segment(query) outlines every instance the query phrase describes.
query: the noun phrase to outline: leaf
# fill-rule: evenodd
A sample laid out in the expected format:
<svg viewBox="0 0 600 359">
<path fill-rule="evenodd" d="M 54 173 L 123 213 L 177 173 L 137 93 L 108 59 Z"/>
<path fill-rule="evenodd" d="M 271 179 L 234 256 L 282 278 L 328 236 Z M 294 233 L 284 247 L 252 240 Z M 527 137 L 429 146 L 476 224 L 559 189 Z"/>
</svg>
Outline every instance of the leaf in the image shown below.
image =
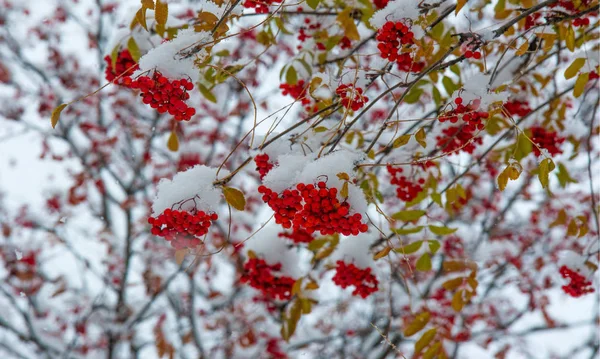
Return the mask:
<svg viewBox="0 0 600 359">
<path fill-rule="evenodd" d="M 409 324 L 407 326 L 404 331 L 404 336 L 409 337 L 415 334 L 421 330 L 426 326 L 429 321 L 430 317 L 430 313 L 428 312 L 423 312 L 419 314 L 418 314 L 413 321 Z"/>
<path fill-rule="evenodd" d="M 579 229 L 575 220 L 576 219 L 571 219 L 567 227 L 567 232 L 565 233 L 569 236 L 573 236 L 578 234 L 579 230 Z"/>
<path fill-rule="evenodd" d="M 120 48 L 120 44 L 117 44 L 113 49 L 110 56 L 111 60 L 111 64 L 113 68 L 115 68 Z"/>
<path fill-rule="evenodd" d="M 455 16 L 457 16 L 460 11 L 464 6 L 467 2 L 469 0 L 457 0 L 457 2 L 455 12 Z"/>
<path fill-rule="evenodd" d="M 328 128 L 324 126 L 319 126 L 313 129 L 315 130 L 312 130 L 316 133 L 319 133 L 324 132 L 328 130 Z"/>
<path fill-rule="evenodd" d="M 459 229 L 457 228 L 451 228 L 443 226 L 437 226 L 429 225 L 428 227 L 431 232 L 437 235 L 446 235 L 451 234 L 457 231 Z"/>
<path fill-rule="evenodd" d="M 156 0 L 155 11 L 155 19 L 157 23 L 158 24 L 164 26 L 166 25 L 168 17 L 168 4 L 166 3 L 161 2 L 161 0 Z"/>
<path fill-rule="evenodd" d="M 67 104 L 61 104 L 55 108 L 52 112 L 51 117 L 51 122 L 52 128 L 55 128 L 59 120 L 61 112 L 62 112 L 65 107 L 67 107 Z"/>
<path fill-rule="evenodd" d="M 213 93 L 205 86 L 200 83 L 198 83 L 198 88 L 202 95 L 208 100 L 214 103 L 217 103 L 217 99 Z"/>
<path fill-rule="evenodd" d="M 460 289 L 454 293 L 451 304 L 452 308 L 457 312 L 461 311 L 465 303 L 465 301 L 463 295 L 465 291 L 464 289 Z"/>
<path fill-rule="evenodd" d="M 415 138 L 418 143 L 424 148 L 428 147 L 427 146 L 425 139 L 426 136 L 425 131 L 423 127 L 421 127 L 417 132 L 415 135 Z"/>
<path fill-rule="evenodd" d="M 184 249 L 179 249 L 175 251 L 175 259 L 177 264 L 180 265 L 182 264 L 184 260 L 187 253 L 187 249 L 183 248 Z"/>
<path fill-rule="evenodd" d="M 136 18 L 138 23 L 147 31 L 148 31 L 146 19 L 146 7 L 141 7 L 136 13 L 135 18 Z"/>
<path fill-rule="evenodd" d="M 360 36 L 356 25 L 351 15 L 353 8 L 349 6 L 339 13 L 336 19 L 340 24 L 341 27 L 344 31 L 345 36 L 351 40 L 356 41 L 360 40 Z"/>
<path fill-rule="evenodd" d="M 246 202 L 243 192 L 235 188 L 231 187 L 223 187 L 223 192 L 226 202 L 234 208 L 239 211 L 244 211 Z"/>
<path fill-rule="evenodd" d="M 508 181 L 508 174 L 505 169 L 500 174 L 497 179 L 498 186 L 500 190 L 500 191 L 504 191 L 505 187 L 506 188 Z"/>
<path fill-rule="evenodd" d="M 455 261 L 449 260 L 443 262 L 442 267 L 445 272 L 451 272 L 462 271 L 468 269 L 474 270 L 478 267 L 477 266 L 474 262 L 460 261 Z"/>
<path fill-rule="evenodd" d="M 566 168 L 562 163 L 558 163 L 558 170 L 557 177 L 562 188 L 565 188 L 568 183 L 578 183 L 576 182 L 578 181 L 571 177 Z"/>
<path fill-rule="evenodd" d="M 320 0 L 306 0 L 307 5 L 314 10 L 316 9 L 320 2 Z"/>
<path fill-rule="evenodd" d="M 515 54 L 515 55 L 520 56 L 521 56 L 527 53 L 529 46 L 529 42 L 526 40 L 517 50 Z"/>
<path fill-rule="evenodd" d="M 346 198 L 348 197 L 349 193 L 348 182 L 344 182 L 342 186 L 342 188 L 340 192 L 341 197 Z"/>
<path fill-rule="evenodd" d="M 289 66 L 287 71 L 286 74 L 286 83 L 290 85 L 295 85 L 298 81 L 297 72 L 294 67 L 295 66 Z"/>
<path fill-rule="evenodd" d="M 449 291 L 452 291 L 456 289 L 465 282 L 463 277 L 459 277 L 457 278 L 451 279 L 444 282 L 442 285 L 443 288 Z"/>
<path fill-rule="evenodd" d="M 570 52 L 574 52 L 575 48 L 575 34 L 574 30 L 572 26 L 569 26 L 567 30 L 566 37 L 565 42 L 566 40 L 566 46 L 569 50 Z"/>
<path fill-rule="evenodd" d="M 440 242 L 436 240 L 429 240 L 429 249 L 432 254 L 434 254 L 438 251 L 441 246 Z"/>
<path fill-rule="evenodd" d="M 386 247 L 380 251 L 373 256 L 373 260 L 377 260 L 382 258 L 388 255 L 392 248 L 388 247 Z"/>
<path fill-rule="evenodd" d="M 457 87 L 449 77 L 445 76 L 444 76 L 442 80 L 442 83 L 446 92 L 450 97 Z"/>
<path fill-rule="evenodd" d="M 421 247 L 424 241 L 420 240 L 419 240 L 402 247 L 394 249 L 394 252 L 404 254 L 411 254 L 417 252 Z"/>
<path fill-rule="evenodd" d="M 429 347 L 429 349 L 423 354 L 422 359 L 434 359 L 440 350 L 442 346 L 442 343 L 438 341 Z M 438 358 L 441 359 L 443 358 Z"/>
<path fill-rule="evenodd" d="M 179 143 L 177 135 L 174 130 L 170 133 L 170 135 L 167 142 L 167 147 L 170 151 L 177 152 L 179 148 Z"/>
<path fill-rule="evenodd" d="M 430 257 L 429 253 L 425 253 L 417 260 L 416 265 L 416 269 L 420 271 L 428 271 L 432 269 L 431 257 Z"/>
<path fill-rule="evenodd" d="M 411 137 L 410 133 L 405 135 L 403 135 L 395 139 L 392 146 L 394 147 L 392 148 L 398 148 L 408 143 Z"/>
<path fill-rule="evenodd" d="M 140 56 L 141 58 L 141 53 L 139 48 L 134 38 L 130 37 L 127 43 L 127 48 L 131 54 L 132 58 L 135 62 L 139 62 Z"/>
<path fill-rule="evenodd" d="M 302 277 L 295 281 L 295 282 L 292 287 L 291 293 L 292 295 L 293 296 L 301 292 L 302 284 L 304 278 Z"/>
<path fill-rule="evenodd" d="M 337 177 L 341 180 L 349 181 L 350 179 L 349 175 L 345 172 L 341 172 L 337 174 Z"/>
<path fill-rule="evenodd" d="M 571 64 L 565 71 L 564 75 L 566 79 L 569 79 L 575 77 L 580 69 L 584 66 L 586 59 L 584 58 L 576 58 Z"/>
<path fill-rule="evenodd" d="M 141 0 L 142 8 L 154 9 L 154 1 L 152 0 Z"/>
<path fill-rule="evenodd" d="M 419 101 L 419 99 L 423 93 L 424 91 L 420 88 L 414 88 L 405 96 L 404 101 L 408 104 L 413 104 Z"/>
<path fill-rule="evenodd" d="M 421 231 L 424 227 L 422 226 L 416 226 L 418 227 L 406 228 L 396 228 L 390 229 L 395 233 L 400 235 L 404 235 L 417 233 Z"/>
<path fill-rule="evenodd" d="M 426 211 L 422 210 L 404 210 L 393 214 L 391 217 L 396 220 L 399 220 L 407 222 L 416 220 L 426 214 Z"/>
<path fill-rule="evenodd" d="M 415 343 L 415 354 L 420 353 L 422 352 L 424 348 L 428 346 L 435 336 L 437 332 L 437 328 L 432 328 L 424 333 Z"/>
<path fill-rule="evenodd" d="M 577 79 L 574 86 L 573 95 L 576 98 L 580 97 L 583 93 L 585 89 L 585 87 L 589 80 L 589 77 L 590 73 L 581 73 L 577 78 Z"/>
<path fill-rule="evenodd" d="M 436 106 L 440 106 L 441 102 L 442 102 L 441 98 L 441 94 L 437 87 L 434 86 L 432 92 L 433 99 Z"/>
<path fill-rule="evenodd" d="M 540 164 L 538 168 L 539 172 L 539 180 L 543 188 L 547 188 L 549 183 L 549 174 L 553 169 L 554 171 L 555 166 L 553 162 L 550 158 L 545 158 Z"/>
</svg>

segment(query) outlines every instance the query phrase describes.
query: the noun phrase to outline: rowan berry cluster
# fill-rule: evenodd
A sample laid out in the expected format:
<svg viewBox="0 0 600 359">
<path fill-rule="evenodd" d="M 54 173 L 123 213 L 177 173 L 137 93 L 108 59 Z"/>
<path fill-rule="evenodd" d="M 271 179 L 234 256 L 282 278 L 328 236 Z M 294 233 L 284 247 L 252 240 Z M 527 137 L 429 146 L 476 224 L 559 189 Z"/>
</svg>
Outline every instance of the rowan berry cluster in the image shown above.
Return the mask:
<svg viewBox="0 0 600 359">
<path fill-rule="evenodd" d="M 241 278 L 241 283 L 247 283 L 252 287 L 261 291 L 267 297 L 283 300 L 289 300 L 291 297 L 291 291 L 292 287 L 295 282 L 293 278 L 286 276 L 277 276 L 272 272 L 279 272 L 281 269 L 281 264 L 269 265 L 263 259 L 255 258 L 250 258 L 244 266 L 244 273 Z"/>
<path fill-rule="evenodd" d="M 378 280 L 371 272 L 371 268 L 360 269 L 351 263 L 347 264 L 341 260 L 336 262 L 336 273 L 332 279 L 334 283 L 344 289 L 349 286 L 355 286 L 355 288 L 351 295 L 363 297 L 363 299 L 367 297 L 378 290 Z"/>
<path fill-rule="evenodd" d="M 478 51 L 474 51 L 468 50 L 464 53 L 465 58 L 473 58 L 479 60 L 477 59 L 481 59 L 482 54 Z"/>
<path fill-rule="evenodd" d="M 373 0 L 374 5 L 379 9 L 382 9 L 386 7 L 389 1 L 390 0 Z"/>
<path fill-rule="evenodd" d="M 105 77 L 107 81 L 112 82 L 119 76 L 123 75 L 123 77 L 119 78 L 116 83 L 120 85 L 125 85 L 123 80 L 127 77 L 132 75 L 139 67 L 136 61 L 132 57 L 128 49 L 124 49 L 118 53 L 115 63 L 114 69 L 113 66 L 111 57 L 107 55 L 104 59 L 107 65 L 105 72 Z"/>
<path fill-rule="evenodd" d="M 278 234 L 278 237 L 283 238 L 287 238 L 293 241 L 293 242 L 297 244 L 302 243 L 309 243 L 313 241 L 314 239 L 313 235 L 302 229 L 298 228 L 298 229 L 294 230 L 291 232 L 282 232 Z"/>
<path fill-rule="evenodd" d="M 350 108 L 354 111 L 356 111 L 363 107 L 368 100 L 368 98 L 363 95 L 363 89 L 359 87 L 355 87 L 350 84 L 340 84 L 336 90 L 336 94 L 340 96 L 342 105 L 345 108 Z"/>
<path fill-rule="evenodd" d="M 194 209 L 190 211 L 166 209 L 157 217 L 148 217 L 148 223 L 152 226 L 151 233 L 156 236 L 164 237 L 175 249 L 194 248 L 201 243 L 200 237 L 208 233 L 208 230 L 211 225 L 211 221 L 216 221 L 219 216 L 215 213 L 208 213 Z"/>
<path fill-rule="evenodd" d="M 410 181 L 406 176 L 402 174 L 403 170 L 401 167 L 395 168 L 393 166 L 387 165 L 387 172 L 392 176 L 390 183 L 397 186 L 396 190 L 397 194 L 397 198 L 401 199 L 402 201 L 409 202 L 415 199 L 418 195 L 423 189 L 422 185 L 426 182 L 423 178 L 418 180 L 418 183 L 414 183 Z"/>
<path fill-rule="evenodd" d="M 436 145 L 445 153 L 455 152 L 461 150 L 471 154 L 475 149 L 477 144 L 482 144 L 482 139 L 479 137 L 475 137 L 476 134 L 474 129 L 465 125 L 458 126 L 454 126 L 444 129 L 442 132 L 444 136 L 436 136 Z"/>
<path fill-rule="evenodd" d="M 581 17 L 583 18 L 578 18 L 574 20 L 572 24 L 573 24 L 574 27 L 579 27 L 581 26 L 586 27 L 584 26 L 589 26 L 590 22 L 590 19 L 586 17 Z"/>
<path fill-rule="evenodd" d="M 523 117 L 530 113 L 531 111 L 528 101 L 525 101 L 513 100 L 504 104 L 504 107 L 511 116 L 518 115 L 519 117 Z"/>
<path fill-rule="evenodd" d="M 142 100 L 145 104 L 148 104 L 162 114 L 167 112 L 171 115 L 178 121 L 188 121 L 197 111 L 193 108 L 188 106 L 185 102 L 191 96 L 187 93 L 195 87 L 192 82 L 185 79 L 173 80 L 173 82 L 156 70 L 151 77 L 147 76 L 141 76 L 132 81 L 129 77 L 124 77 L 124 84 L 130 83 L 130 87 L 134 89 L 140 89 Z"/>
<path fill-rule="evenodd" d="M 307 86 L 304 80 L 298 80 L 296 84 L 292 85 L 286 83 L 279 85 L 283 95 L 289 95 L 295 99 L 301 101 L 302 105 L 306 105 L 310 104 L 311 100 L 307 95 Z"/>
<path fill-rule="evenodd" d="M 282 0 L 244 0 L 243 5 L 246 8 L 254 8 L 257 13 L 268 13 L 269 11 L 268 5 L 278 4 L 282 2 Z"/>
<path fill-rule="evenodd" d="M 350 204 L 345 200 L 341 203 L 337 197 L 338 188 L 328 188 L 325 182 L 320 181 L 317 185 L 300 183 L 293 189 L 286 189 L 280 195 L 263 185 L 259 186 L 258 191 L 262 194 L 262 198 L 275 212 L 274 217 L 276 223 L 280 224 L 285 228 L 292 228 L 296 231 L 301 229 L 310 234 L 317 232 L 323 235 L 328 235 L 338 233 L 348 236 L 366 232 L 369 226 L 361 222 L 363 216 L 358 213 L 350 215 Z"/>
<path fill-rule="evenodd" d="M 474 104 L 473 101 L 466 105 L 463 104 L 463 100 L 461 97 L 457 97 L 454 101 L 456 108 L 444 113 L 439 117 L 439 121 L 442 122 L 448 121 L 452 123 L 456 123 L 461 120 L 465 121 L 465 126 L 469 131 L 482 130 L 484 127 L 483 120 L 489 118 L 489 113 L 485 111 L 477 111 L 478 105 Z"/>
<path fill-rule="evenodd" d="M 414 34 L 407 25 L 400 21 L 396 22 L 388 21 L 384 25 L 378 32 L 376 38 L 378 42 L 378 48 L 382 58 L 387 59 L 392 62 L 396 62 L 401 70 L 407 72 L 420 72 L 424 67 L 424 63 L 414 61 L 408 52 L 402 52 L 403 47 L 405 48 L 409 48 L 414 45 Z"/>
<path fill-rule="evenodd" d="M 259 174 L 261 180 L 266 176 L 269 171 L 274 167 L 273 163 L 269 162 L 269 158 L 270 159 L 268 154 L 260 154 L 256 156 L 255 156 L 254 160 L 256 165 L 256 170 Z"/>
<path fill-rule="evenodd" d="M 587 280 L 584 276 L 577 272 L 564 265 L 559 269 L 559 271 L 562 277 L 571 281 L 568 284 L 562 287 L 563 291 L 567 294 L 573 297 L 579 297 L 584 295 L 590 293 L 594 292 L 594 288 L 592 288 L 592 282 Z"/>
<path fill-rule="evenodd" d="M 543 127 L 539 126 L 534 127 L 530 128 L 531 134 L 531 140 L 540 147 L 546 150 L 553 156 L 557 155 L 562 153 L 560 146 L 566 139 L 559 137 L 558 133 L 554 131 L 550 131 Z M 537 146 L 533 146 L 532 150 L 536 156 L 540 156 L 541 153 Z"/>
</svg>

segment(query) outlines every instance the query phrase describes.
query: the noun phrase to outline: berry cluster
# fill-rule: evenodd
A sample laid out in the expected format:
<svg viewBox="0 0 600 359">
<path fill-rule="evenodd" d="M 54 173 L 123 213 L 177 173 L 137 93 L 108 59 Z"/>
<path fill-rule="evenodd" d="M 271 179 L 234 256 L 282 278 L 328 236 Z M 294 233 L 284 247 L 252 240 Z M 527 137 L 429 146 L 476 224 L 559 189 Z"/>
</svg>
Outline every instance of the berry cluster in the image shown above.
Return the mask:
<svg viewBox="0 0 600 359">
<path fill-rule="evenodd" d="M 574 27 L 579 27 L 581 26 L 586 27 L 584 26 L 589 26 L 590 22 L 590 19 L 586 17 L 581 17 L 583 18 L 578 18 L 574 20 L 572 24 L 573 24 Z"/>
<path fill-rule="evenodd" d="M 378 42 L 378 48 L 382 58 L 387 59 L 392 62 L 396 62 L 401 70 L 407 72 L 420 72 L 424 67 L 424 63 L 420 62 L 415 62 L 408 52 L 402 52 L 402 48 L 404 47 L 408 48 L 414 45 L 414 33 L 410 31 L 409 27 L 400 21 L 396 22 L 388 21 L 384 25 L 378 32 L 376 38 Z"/>
<path fill-rule="evenodd" d="M 256 156 L 255 156 L 254 160 L 256 164 L 256 170 L 259 174 L 261 180 L 266 176 L 269 171 L 274 167 L 273 163 L 269 162 L 269 158 L 268 154 L 260 154 Z"/>
<path fill-rule="evenodd" d="M 579 273 L 563 265 L 559 271 L 562 277 L 570 280 L 570 283 L 562 287 L 563 291 L 567 294 L 573 297 L 579 297 L 584 295 L 590 293 L 594 292 L 594 288 L 592 288 L 592 282 L 587 280 L 586 278 Z"/>
<path fill-rule="evenodd" d="M 248 283 L 250 286 L 259 290 L 265 295 L 272 298 L 283 300 L 289 300 L 291 297 L 291 291 L 292 287 L 295 282 L 293 278 L 285 276 L 277 276 L 272 273 L 277 272 L 281 270 L 281 264 L 269 265 L 262 259 L 252 258 L 244 265 L 244 273 L 241 278 L 241 283 Z"/>
<path fill-rule="evenodd" d="M 107 81 L 112 82 L 119 76 L 123 75 L 123 77 L 119 78 L 116 83 L 121 85 L 125 85 L 124 79 L 132 75 L 134 71 L 138 70 L 139 68 L 138 64 L 134 60 L 130 54 L 129 50 L 126 49 L 119 52 L 115 62 L 115 67 L 113 68 L 111 57 L 107 55 L 104 59 L 107 65 L 105 72 L 105 77 Z M 130 80 L 129 78 L 128 84 Z"/>
<path fill-rule="evenodd" d="M 390 0 L 373 0 L 373 2 L 376 8 L 381 9 L 385 8 L 387 5 L 389 1 Z"/>
<path fill-rule="evenodd" d="M 465 58 L 473 58 L 477 60 L 481 58 L 482 55 L 481 54 L 479 51 L 475 51 L 467 50 L 464 54 Z"/>
<path fill-rule="evenodd" d="M 478 104 L 473 101 L 466 105 L 463 105 L 463 100 L 461 97 L 457 97 L 454 101 L 456 108 L 444 113 L 439 117 L 439 121 L 442 122 L 448 121 L 452 123 L 457 123 L 459 119 L 465 121 L 465 126 L 469 131 L 482 130 L 484 127 L 482 120 L 489 118 L 489 113 L 485 111 L 477 111 Z"/>
<path fill-rule="evenodd" d="M 359 213 L 350 215 L 350 204 L 345 200 L 341 203 L 337 197 L 338 192 L 337 188 L 328 188 L 325 183 L 321 181 L 317 185 L 300 183 L 293 189 L 284 190 L 281 195 L 262 185 L 257 189 L 262 195 L 263 201 L 269 205 L 275 212 L 274 218 L 276 223 L 280 224 L 285 228 L 292 228 L 296 231 L 301 229 L 310 234 L 318 231 L 323 235 L 328 235 L 338 233 L 345 235 L 356 235 L 368 231 L 368 226 L 361 222 L 363 216 Z"/>
<path fill-rule="evenodd" d="M 148 224 L 152 225 L 151 234 L 162 237 L 171 242 L 172 247 L 176 249 L 191 248 L 198 246 L 202 241 L 198 238 L 207 234 L 212 221 L 218 220 L 218 215 L 214 213 L 207 213 L 203 211 L 198 211 L 194 209 L 192 211 L 165 209 L 165 211 L 155 218 L 151 216 L 148 220 Z"/>
<path fill-rule="evenodd" d="M 310 104 L 310 99 L 307 95 L 307 86 L 304 80 L 298 80 L 296 84 L 292 85 L 286 83 L 279 85 L 283 95 L 289 95 L 295 99 L 301 101 L 302 105 L 306 105 Z"/>
<path fill-rule="evenodd" d="M 356 111 L 363 107 L 368 100 L 368 98 L 363 95 L 363 90 L 359 87 L 355 87 L 350 84 L 340 84 L 336 90 L 336 94 L 341 97 L 341 102 L 344 108 L 350 108 L 354 111 Z"/>
<path fill-rule="evenodd" d="M 523 117 L 530 113 L 531 111 L 528 101 L 525 101 L 513 100 L 504 104 L 504 107 L 511 116 L 518 115 L 519 117 Z"/>
<path fill-rule="evenodd" d="M 257 14 L 258 13 L 268 13 L 269 11 L 268 7 L 269 5 L 278 4 L 282 2 L 282 0 L 244 0 L 243 5 L 246 8 L 254 8 Z"/>
<path fill-rule="evenodd" d="M 134 80 L 128 77 L 124 77 L 124 83 L 129 85 L 132 89 L 139 89 L 141 92 L 142 101 L 158 111 L 161 114 L 167 112 L 171 115 L 178 121 L 188 121 L 197 111 L 193 108 L 188 106 L 185 102 L 190 96 L 187 91 L 191 91 L 194 87 L 193 83 L 185 79 L 175 80 L 171 81 L 158 71 L 154 71 L 152 77 L 146 76 L 141 76 Z"/>
<path fill-rule="evenodd" d="M 297 244 L 302 243 L 308 243 L 312 242 L 314 238 L 311 234 L 304 230 L 300 228 L 293 230 L 291 233 L 287 232 L 283 232 L 278 234 L 278 237 L 283 238 L 287 238 L 291 240 L 295 243 Z"/>
<path fill-rule="evenodd" d="M 540 147 L 546 149 L 550 155 L 554 156 L 562 153 L 560 146 L 566 139 L 559 137 L 557 132 L 553 131 L 550 131 L 543 127 L 539 126 L 534 127 L 530 128 L 531 134 L 531 140 Z M 537 146 L 533 146 L 532 150 L 536 156 L 540 156 L 540 151 Z"/>
<path fill-rule="evenodd" d="M 400 168 L 395 168 L 389 165 L 388 164 L 387 169 L 388 173 L 392 176 L 390 183 L 397 186 L 396 190 L 397 194 L 397 198 L 401 199 L 402 201 L 409 202 L 415 199 L 418 195 L 423 189 L 422 185 L 426 182 L 423 178 L 418 180 L 418 184 L 411 182 L 406 176 L 402 175 L 403 169 L 399 167 Z"/>
<path fill-rule="evenodd" d="M 472 154 L 478 144 L 482 144 L 482 139 L 479 137 L 475 137 L 476 134 L 474 129 L 471 129 L 464 125 L 459 126 L 453 126 L 445 129 L 441 132 L 446 136 L 437 136 L 436 139 L 437 146 L 445 153 L 449 153 L 461 150 Z"/>
<path fill-rule="evenodd" d="M 539 13 L 533 13 L 535 14 L 528 15 L 525 22 L 525 30 L 528 30 L 534 26 L 538 24 L 538 20 L 541 18 L 541 14 Z"/>
<path fill-rule="evenodd" d="M 349 286 L 355 286 L 355 288 L 351 295 L 363 297 L 363 299 L 367 297 L 378 290 L 378 280 L 371 272 L 371 268 L 360 269 L 351 263 L 347 264 L 341 260 L 336 262 L 336 273 L 332 279 L 334 283 L 344 289 Z"/>
</svg>

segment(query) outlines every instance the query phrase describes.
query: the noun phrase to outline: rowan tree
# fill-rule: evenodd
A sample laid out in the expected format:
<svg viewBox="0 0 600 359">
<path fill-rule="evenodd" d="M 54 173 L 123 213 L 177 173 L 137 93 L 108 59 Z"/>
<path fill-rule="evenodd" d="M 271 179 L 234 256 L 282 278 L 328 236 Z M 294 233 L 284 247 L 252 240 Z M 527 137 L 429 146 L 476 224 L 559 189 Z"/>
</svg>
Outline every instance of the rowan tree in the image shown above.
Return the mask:
<svg viewBox="0 0 600 359">
<path fill-rule="evenodd" d="M 597 285 L 600 245 L 598 190 L 600 34 L 598 0 L 438 0 L 305 0 L 138 0 L 121 1 L 99 0 L 0 0 L 0 144 L 3 155 L 0 178 L 0 352 L 3 358 L 592 358 L 598 354 L 599 299 Z"/>
</svg>

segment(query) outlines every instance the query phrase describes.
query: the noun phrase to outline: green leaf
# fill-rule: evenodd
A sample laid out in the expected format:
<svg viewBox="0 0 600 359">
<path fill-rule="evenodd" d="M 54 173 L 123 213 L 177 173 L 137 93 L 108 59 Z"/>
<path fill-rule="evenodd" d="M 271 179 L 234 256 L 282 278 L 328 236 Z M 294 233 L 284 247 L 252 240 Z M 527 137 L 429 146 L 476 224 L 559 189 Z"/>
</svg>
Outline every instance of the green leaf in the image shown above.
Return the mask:
<svg viewBox="0 0 600 359">
<path fill-rule="evenodd" d="M 198 88 L 201 94 L 208 100 L 214 103 L 217 103 L 217 99 L 213 93 L 210 90 L 200 83 L 198 83 Z"/>
<path fill-rule="evenodd" d="M 446 76 L 444 76 L 442 80 L 442 83 L 446 92 L 447 92 L 448 96 L 451 96 L 453 92 L 457 89 L 458 86 L 452 81 L 452 79 Z"/>
<path fill-rule="evenodd" d="M 401 235 L 405 235 L 417 233 L 421 231 L 424 227 L 422 226 L 416 226 L 418 227 L 409 228 L 403 229 L 405 228 L 398 228 L 390 229 L 395 233 Z"/>
<path fill-rule="evenodd" d="M 427 347 L 431 342 L 435 336 L 437 332 L 437 331 L 436 327 L 425 332 L 415 343 L 415 353 L 421 353 L 425 347 Z"/>
<path fill-rule="evenodd" d="M 393 144 L 393 148 L 398 148 L 407 144 L 409 141 L 411 137 L 410 133 L 405 135 L 403 135 L 394 140 Z"/>
<path fill-rule="evenodd" d="M 432 90 L 433 99 L 436 105 L 436 106 L 440 106 L 442 101 L 440 91 L 434 86 Z"/>
<path fill-rule="evenodd" d="M 431 257 L 430 257 L 429 253 L 425 253 L 417 260 L 416 265 L 416 269 L 420 271 L 428 271 L 432 269 Z"/>
<path fill-rule="evenodd" d="M 408 324 L 404 330 L 404 336 L 409 337 L 415 334 L 421 330 L 426 326 L 429 321 L 431 316 L 429 312 L 423 312 L 419 314 L 418 314 L 412 322 Z"/>
<path fill-rule="evenodd" d="M 243 192 L 235 188 L 231 187 L 223 187 L 223 192 L 226 202 L 234 208 L 239 211 L 243 211 L 245 209 L 246 201 Z"/>
<path fill-rule="evenodd" d="M 545 158 L 540 164 L 538 168 L 539 172 L 539 179 L 541 184 L 543 188 L 547 188 L 549 183 L 549 174 L 553 169 L 554 171 L 555 166 L 553 162 L 550 158 Z"/>
<path fill-rule="evenodd" d="M 561 188 L 565 188 L 568 183 L 578 183 L 576 182 L 578 181 L 571 177 L 566 168 L 562 163 L 558 163 L 558 173 L 556 174 L 559 181 Z"/>
<path fill-rule="evenodd" d="M 578 76 L 574 86 L 573 95 L 576 98 L 580 97 L 583 93 L 585 89 L 585 87 L 589 80 L 589 76 L 590 74 L 589 72 L 587 73 L 582 73 Z"/>
<path fill-rule="evenodd" d="M 409 104 L 413 104 L 417 102 L 423 93 L 424 91 L 420 88 L 414 88 L 405 96 L 404 101 L 405 102 Z"/>
<path fill-rule="evenodd" d="M 571 64 L 565 71 L 564 75 L 566 79 L 569 79 L 575 77 L 580 69 L 584 66 L 586 59 L 584 58 L 576 58 Z"/>
<path fill-rule="evenodd" d="M 440 242 L 436 240 L 430 240 L 428 241 L 429 245 L 429 248 L 431 253 L 434 254 L 438 251 L 441 246 Z"/>
<path fill-rule="evenodd" d="M 418 219 L 427 213 L 423 210 L 406 210 L 404 211 L 400 211 L 392 215 L 392 218 L 397 220 L 406 221 L 404 222 L 413 221 Z"/>
<path fill-rule="evenodd" d="M 298 81 L 297 72 L 294 67 L 295 66 L 289 66 L 287 71 L 286 74 L 286 83 L 290 85 L 295 85 L 297 82 Z"/>
<path fill-rule="evenodd" d="M 135 62 L 139 62 L 140 56 L 141 58 L 141 53 L 139 48 L 134 38 L 130 37 L 127 44 L 127 48 L 131 54 L 132 58 Z"/>
<path fill-rule="evenodd" d="M 402 247 L 393 249 L 395 253 L 407 254 L 411 254 L 417 252 L 421 247 L 424 241 L 420 240 L 419 240 Z"/>
<path fill-rule="evenodd" d="M 314 10 L 316 9 L 320 2 L 320 0 L 306 0 L 307 5 Z"/>
<path fill-rule="evenodd" d="M 428 147 L 427 146 L 425 139 L 426 136 L 425 131 L 423 127 L 421 127 L 417 132 L 415 135 L 415 138 L 418 143 L 424 148 Z"/>
<path fill-rule="evenodd" d="M 429 225 L 428 227 L 431 232 L 437 235 L 446 235 L 451 234 L 457 231 L 457 228 L 451 228 L 443 226 L 437 226 Z"/>
</svg>

